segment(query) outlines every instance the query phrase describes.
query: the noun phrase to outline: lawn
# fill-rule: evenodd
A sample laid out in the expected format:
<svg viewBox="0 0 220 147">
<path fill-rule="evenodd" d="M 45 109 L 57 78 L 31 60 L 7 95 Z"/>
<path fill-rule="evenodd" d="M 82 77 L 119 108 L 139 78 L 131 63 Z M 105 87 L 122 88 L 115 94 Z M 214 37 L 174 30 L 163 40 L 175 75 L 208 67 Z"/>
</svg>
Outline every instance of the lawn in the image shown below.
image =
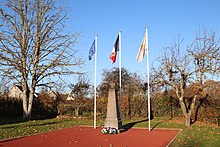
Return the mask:
<svg viewBox="0 0 220 147">
<path fill-rule="evenodd" d="M 189 127 L 184 127 L 184 120 L 177 118 L 172 119 L 174 120 L 169 120 L 169 118 L 163 117 L 157 117 L 150 121 L 152 129 L 158 128 L 183 129 L 177 136 L 170 146 L 208 146 L 217 147 L 220 143 L 220 127 L 216 125 L 209 125 L 200 123 L 196 123 Z M 50 131 L 82 125 L 93 126 L 93 118 L 57 118 L 41 120 L 34 120 L 23 122 L 18 119 L 13 119 L 13 122 L 11 119 L 1 118 L 0 123 L 0 140 L 8 139 L 40 133 Z M 148 128 L 148 121 L 143 118 L 136 118 L 131 120 L 123 120 L 123 125 L 126 125 L 130 127 L 135 127 Z M 104 123 L 104 118 L 97 118 L 97 126 L 102 126 Z"/>
</svg>

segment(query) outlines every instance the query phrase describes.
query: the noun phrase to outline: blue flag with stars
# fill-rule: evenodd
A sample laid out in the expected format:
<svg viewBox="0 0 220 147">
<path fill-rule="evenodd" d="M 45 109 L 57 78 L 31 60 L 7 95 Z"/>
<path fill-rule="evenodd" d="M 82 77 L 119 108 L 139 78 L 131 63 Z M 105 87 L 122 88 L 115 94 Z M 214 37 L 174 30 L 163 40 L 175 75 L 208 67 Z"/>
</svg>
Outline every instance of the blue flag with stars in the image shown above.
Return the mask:
<svg viewBox="0 0 220 147">
<path fill-rule="evenodd" d="M 91 47 L 89 51 L 89 60 L 91 60 L 93 55 L 94 55 L 96 50 L 95 47 L 95 39 L 94 42 L 93 42 Z"/>
</svg>

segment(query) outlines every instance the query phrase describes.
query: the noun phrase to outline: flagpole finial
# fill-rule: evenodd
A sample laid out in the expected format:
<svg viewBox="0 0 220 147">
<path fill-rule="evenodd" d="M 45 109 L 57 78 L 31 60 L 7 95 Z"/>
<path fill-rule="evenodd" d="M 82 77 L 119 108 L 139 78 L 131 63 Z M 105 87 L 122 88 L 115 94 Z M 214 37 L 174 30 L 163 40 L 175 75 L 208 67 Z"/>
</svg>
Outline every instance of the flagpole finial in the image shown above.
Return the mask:
<svg viewBox="0 0 220 147">
<path fill-rule="evenodd" d="M 145 31 L 147 34 L 148 30 L 148 26 L 146 25 Z"/>
<path fill-rule="evenodd" d="M 146 25 L 145 29 L 148 30 L 148 25 Z"/>
</svg>

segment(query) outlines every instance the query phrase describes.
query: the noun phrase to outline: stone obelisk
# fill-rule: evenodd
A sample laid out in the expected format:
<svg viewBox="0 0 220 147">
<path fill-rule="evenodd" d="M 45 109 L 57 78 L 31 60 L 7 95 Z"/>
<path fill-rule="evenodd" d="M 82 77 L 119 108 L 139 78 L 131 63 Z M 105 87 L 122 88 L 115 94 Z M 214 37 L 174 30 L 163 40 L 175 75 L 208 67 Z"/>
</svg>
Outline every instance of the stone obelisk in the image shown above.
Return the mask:
<svg viewBox="0 0 220 147">
<path fill-rule="evenodd" d="M 105 120 L 105 127 L 111 127 L 117 129 L 118 133 L 119 133 L 122 128 L 122 121 L 120 117 L 118 103 L 117 95 L 117 91 L 115 87 L 116 87 L 114 82 L 112 82 L 111 84 L 110 82 L 110 87 L 108 97 L 107 114 L 107 116 Z"/>
</svg>

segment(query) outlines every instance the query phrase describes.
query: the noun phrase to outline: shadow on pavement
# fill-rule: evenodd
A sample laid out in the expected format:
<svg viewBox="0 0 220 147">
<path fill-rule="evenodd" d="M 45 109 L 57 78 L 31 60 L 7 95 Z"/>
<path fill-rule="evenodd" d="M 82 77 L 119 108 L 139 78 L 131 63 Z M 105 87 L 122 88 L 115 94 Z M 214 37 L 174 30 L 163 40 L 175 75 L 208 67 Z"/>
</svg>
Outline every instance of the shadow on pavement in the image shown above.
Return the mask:
<svg viewBox="0 0 220 147">
<path fill-rule="evenodd" d="M 143 119 L 145 120 L 142 120 L 134 122 L 129 123 L 122 126 L 122 131 L 120 132 L 124 132 L 130 129 L 135 125 L 139 123 L 141 123 L 149 120 L 147 119 Z"/>
</svg>

